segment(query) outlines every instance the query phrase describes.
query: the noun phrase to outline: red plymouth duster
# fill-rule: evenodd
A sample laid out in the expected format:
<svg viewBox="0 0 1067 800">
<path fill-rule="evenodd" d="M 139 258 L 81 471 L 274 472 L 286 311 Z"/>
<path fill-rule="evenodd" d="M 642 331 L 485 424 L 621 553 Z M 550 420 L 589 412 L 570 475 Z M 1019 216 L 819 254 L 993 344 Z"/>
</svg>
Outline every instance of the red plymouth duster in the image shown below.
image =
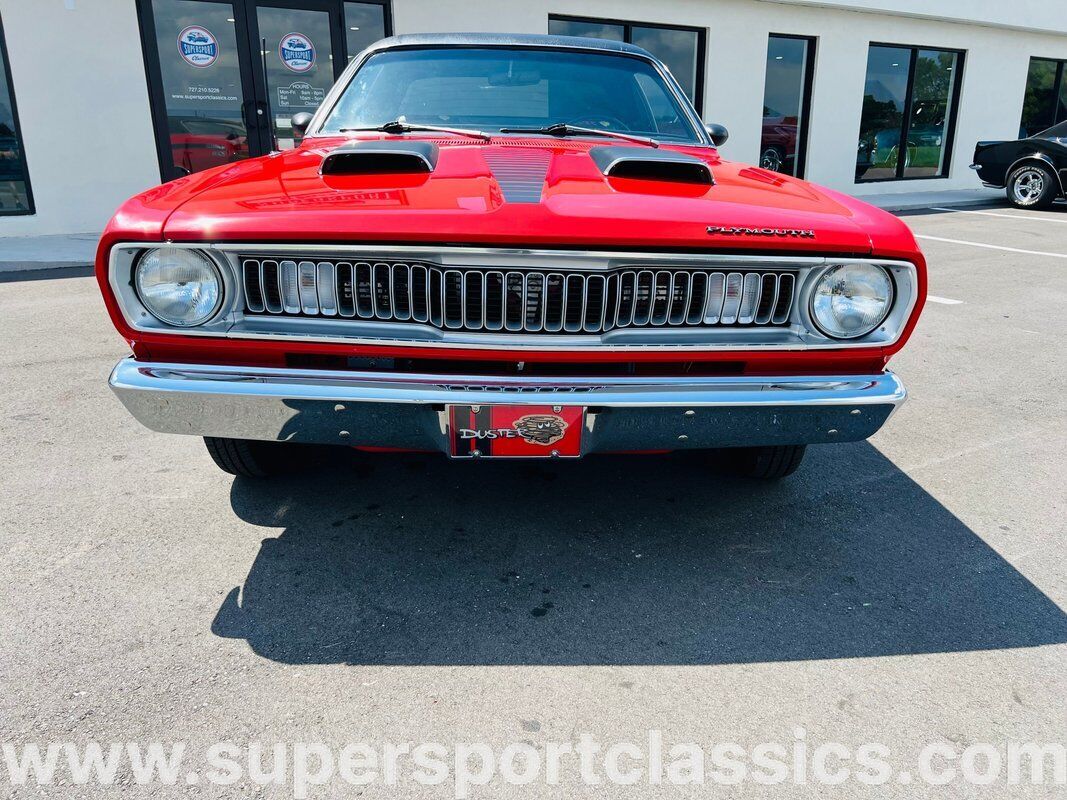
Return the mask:
<svg viewBox="0 0 1067 800">
<path fill-rule="evenodd" d="M 722 125 L 704 125 L 665 65 L 631 44 L 567 37 L 474 34 L 402 36 L 384 40 L 357 56 L 315 114 L 294 117 L 300 147 L 187 176 L 136 196 L 118 210 L 100 242 L 96 272 L 112 320 L 133 351 L 112 373 L 109 384 L 131 413 L 152 430 L 203 436 L 214 461 L 230 474 L 267 475 L 306 443 L 374 449 L 439 451 L 456 458 L 571 458 L 591 453 L 696 449 L 724 453 L 742 475 L 775 479 L 795 471 L 808 444 L 858 441 L 873 435 L 907 396 L 886 363 L 908 340 L 925 300 L 926 266 L 912 234 L 899 219 L 842 194 L 767 170 L 722 160 L 716 149 L 728 136 Z"/>
</svg>

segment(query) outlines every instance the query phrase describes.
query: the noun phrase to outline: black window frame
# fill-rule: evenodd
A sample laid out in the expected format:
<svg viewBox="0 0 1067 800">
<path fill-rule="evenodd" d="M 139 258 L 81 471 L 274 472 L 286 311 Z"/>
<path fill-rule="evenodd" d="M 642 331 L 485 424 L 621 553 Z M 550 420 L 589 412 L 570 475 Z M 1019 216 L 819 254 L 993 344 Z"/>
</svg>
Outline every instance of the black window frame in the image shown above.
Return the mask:
<svg viewBox="0 0 1067 800">
<path fill-rule="evenodd" d="M 855 185 L 887 182 L 929 180 L 943 180 L 951 178 L 951 167 L 962 87 L 966 50 L 933 45 L 919 45 L 872 41 L 868 45 L 868 59 L 871 47 L 881 47 L 910 50 L 905 102 L 902 113 L 900 142 L 907 142 L 907 136 L 910 131 L 914 89 L 915 69 L 919 52 L 923 50 L 940 52 L 955 53 L 957 57 L 952 87 L 951 108 L 944 136 L 943 174 L 928 176 L 904 176 L 903 173 L 906 168 L 905 159 L 897 158 L 896 177 L 866 179 L 862 178 L 855 178 Z M 861 109 L 860 127 L 862 131 L 862 107 Z"/>
<path fill-rule="evenodd" d="M 263 79 L 262 63 L 252 50 L 254 33 L 257 29 L 256 6 L 293 7 L 329 11 L 331 16 L 332 33 L 336 40 L 338 51 L 334 55 L 334 80 L 339 79 L 349 62 L 348 46 L 344 12 L 345 0 L 242 0 L 196 0 L 205 3 L 230 4 L 234 13 L 238 59 L 244 64 L 246 58 L 252 69 L 242 69 L 242 92 L 245 104 L 254 104 L 261 93 Z M 153 0 L 135 0 L 152 124 L 161 181 L 166 182 L 181 176 L 174 173 L 169 141 L 170 133 L 167 116 L 166 98 L 157 43 Z M 392 0 L 353 0 L 364 4 L 382 6 L 386 37 L 393 35 Z M 249 130 L 250 149 L 254 140 L 258 149 L 268 149 L 258 137 L 267 135 L 263 132 Z"/>
<path fill-rule="evenodd" d="M 645 22 L 643 21 L 561 14 L 548 14 L 547 29 L 555 21 L 617 26 L 623 28 L 623 42 L 631 44 L 633 27 L 696 33 L 698 50 L 696 61 L 696 72 L 694 89 L 695 97 L 691 101 L 698 115 L 703 119 L 707 52 L 707 29 L 702 27 Z M 672 76 L 677 82 L 677 76 Z"/>
<path fill-rule="evenodd" d="M 1064 85 L 1064 81 L 1067 76 L 1067 59 L 1063 59 L 1041 56 L 1031 56 L 1028 62 L 1027 76 L 1023 92 L 1023 107 L 1020 117 L 1019 129 L 1020 133 L 1024 130 L 1026 93 L 1029 87 L 1030 66 L 1036 61 L 1043 61 L 1056 64 L 1056 76 L 1054 80 L 1051 94 L 1053 106 L 1051 124 L 1037 131 L 1033 135 L 1067 120 L 1067 104 L 1061 119 L 1057 113 L 1060 108 L 1060 97 Z"/>
<path fill-rule="evenodd" d="M 800 112 L 803 123 L 801 134 L 798 138 L 794 173 L 793 177 L 803 180 L 806 172 L 814 82 L 815 60 L 817 55 L 818 37 L 805 35 L 770 32 L 768 36 L 768 51 L 771 38 L 792 39 L 806 42 L 805 67 L 805 73 L 803 77 L 801 105 Z M 766 99 L 766 81 L 765 79 L 764 100 Z"/>
<path fill-rule="evenodd" d="M 10 99 L 15 138 L 19 148 L 21 172 L 26 194 L 27 208 L 23 210 L 6 210 L 0 209 L 0 217 L 28 216 L 36 215 L 36 208 L 33 196 L 29 173 L 29 164 L 17 106 L 11 63 L 7 47 L 2 18 L 0 18 L 0 59 L 5 67 L 5 81 Z"/>
</svg>

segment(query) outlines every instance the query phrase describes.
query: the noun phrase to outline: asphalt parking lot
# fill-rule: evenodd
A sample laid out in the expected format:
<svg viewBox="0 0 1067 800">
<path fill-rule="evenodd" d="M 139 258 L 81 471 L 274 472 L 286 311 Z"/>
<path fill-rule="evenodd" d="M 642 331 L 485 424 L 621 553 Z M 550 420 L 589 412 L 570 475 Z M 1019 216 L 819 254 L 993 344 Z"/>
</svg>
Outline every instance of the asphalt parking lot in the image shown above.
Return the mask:
<svg viewBox="0 0 1067 800">
<path fill-rule="evenodd" d="M 105 386 L 109 368 L 125 353 L 89 276 L 9 275 L 0 286 L 0 576 L 0 742 L 184 742 L 192 755 L 216 743 L 483 742 L 493 747 L 575 740 L 584 732 L 603 744 L 646 742 L 653 729 L 668 743 L 807 743 L 884 744 L 892 751 L 893 779 L 880 786 L 744 783 L 735 786 L 587 785 L 574 769 L 564 770 L 557 786 L 492 784 L 472 790 L 472 797 L 1023 797 L 1063 797 L 1063 785 L 928 786 L 899 777 L 926 744 L 1064 743 L 1067 715 L 1067 564 L 1064 478 L 1067 473 L 1067 205 L 1042 213 L 995 207 L 907 215 L 929 259 L 931 301 L 910 344 L 892 363 L 912 393 L 904 408 L 868 443 L 813 448 L 794 478 L 770 486 L 727 478 L 683 457 L 604 457 L 566 464 L 453 464 L 425 455 L 356 457 L 306 474 L 260 482 L 231 478 L 213 467 L 199 439 L 152 434 L 133 421 Z M 293 796 L 288 786 L 216 785 L 183 774 L 176 786 L 137 786 L 124 766 L 115 786 L 0 786 L 15 797 Z M 453 797 L 453 784 L 419 785 L 401 773 L 398 784 L 315 790 L 311 797 Z"/>
</svg>

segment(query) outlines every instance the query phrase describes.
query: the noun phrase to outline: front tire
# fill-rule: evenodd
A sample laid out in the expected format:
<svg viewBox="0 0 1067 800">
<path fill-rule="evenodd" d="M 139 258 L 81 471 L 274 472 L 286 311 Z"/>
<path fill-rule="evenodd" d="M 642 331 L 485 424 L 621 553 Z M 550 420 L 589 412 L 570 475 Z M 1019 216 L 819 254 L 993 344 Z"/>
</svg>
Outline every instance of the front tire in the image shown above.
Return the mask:
<svg viewBox="0 0 1067 800">
<path fill-rule="evenodd" d="M 286 462 L 281 451 L 294 446 L 283 443 L 213 437 L 203 437 L 208 452 L 214 462 L 223 471 L 233 475 L 252 478 L 262 478 L 278 474 L 283 471 L 283 466 Z"/>
<path fill-rule="evenodd" d="M 1047 168 L 1038 164 L 1031 163 L 1021 165 L 1010 173 L 1007 182 L 1006 191 L 1009 202 L 1016 208 L 1031 209 L 1045 209 L 1052 205 L 1058 193 L 1055 175 Z"/>
<path fill-rule="evenodd" d="M 806 445 L 771 446 L 742 448 L 734 448 L 727 451 L 727 461 L 733 472 L 744 477 L 766 480 L 776 480 L 784 478 L 795 472 L 802 462 L 806 449 Z"/>
</svg>

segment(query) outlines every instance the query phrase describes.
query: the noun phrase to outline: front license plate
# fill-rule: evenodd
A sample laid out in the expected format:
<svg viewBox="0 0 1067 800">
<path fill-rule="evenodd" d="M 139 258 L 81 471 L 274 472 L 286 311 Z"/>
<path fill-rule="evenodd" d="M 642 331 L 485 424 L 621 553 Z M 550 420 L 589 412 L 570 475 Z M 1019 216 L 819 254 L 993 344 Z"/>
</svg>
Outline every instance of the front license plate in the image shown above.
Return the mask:
<svg viewBox="0 0 1067 800">
<path fill-rule="evenodd" d="M 581 456 L 581 440 L 585 411 L 584 407 L 490 405 L 472 406 L 456 406 L 447 407 L 451 456 L 459 458 L 490 457 L 544 458 L 555 457 L 574 458 Z"/>
</svg>

